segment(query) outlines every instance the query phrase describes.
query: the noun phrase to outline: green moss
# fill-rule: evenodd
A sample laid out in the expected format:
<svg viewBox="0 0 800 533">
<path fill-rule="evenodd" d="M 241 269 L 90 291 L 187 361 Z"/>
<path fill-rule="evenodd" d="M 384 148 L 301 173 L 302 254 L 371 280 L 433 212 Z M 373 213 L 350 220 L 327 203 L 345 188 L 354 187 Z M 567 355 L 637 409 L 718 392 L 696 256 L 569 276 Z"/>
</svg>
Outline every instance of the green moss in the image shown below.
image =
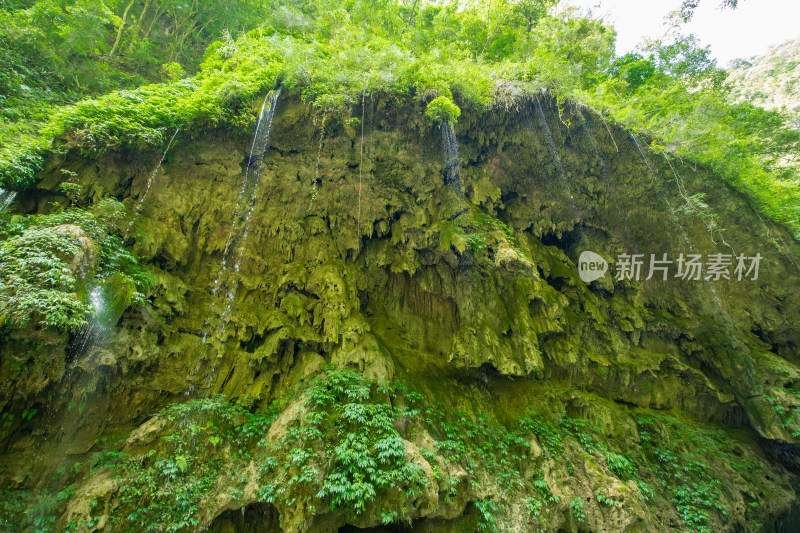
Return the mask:
<svg viewBox="0 0 800 533">
<path fill-rule="evenodd" d="M 123 321 L 110 349 L 95 351 L 104 366 L 85 371 L 101 378 L 97 395 L 85 398 L 87 431 L 101 432 L 117 390 L 131 390 L 140 400 L 113 413 L 125 424 L 138 425 L 144 410 L 181 397 L 188 382 L 197 390 L 222 390 L 248 407 L 220 436 L 201 428 L 229 424 L 196 405 L 186 419 L 192 431 L 183 434 L 180 417 L 167 421 L 155 444 L 132 441 L 129 458 L 142 456 L 150 478 L 139 501 L 165 527 L 190 515 L 204 527 L 220 508 L 244 508 L 260 499 L 279 509 L 288 526 L 341 517 L 364 526 L 424 517 L 442 492 L 454 509 L 469 501 L 492 502 L 490 511 L 499 531 L 554 526 L 570 514 L 569 501 L 582 497 L 587 523 L 638 520 L 680 524 L 679 517 L 711 529 L 728 526 L 723 514 L 691 493 L 693 482 L 716 491 L 733 524 L 743 516 L 737 503 L 746 491 L 769 494 L 748 517 L 757 521 L 790 505 L 787 476 L 760 455 L 746 436 L 722 446 L 724 453 L 706 455 L 687 429 L 658 419 L 651 432 L 659 442 L 680 442 L 679 465 L 699 463 L 684 481 L 661 473 L 655 454 L 643 454 L 628 408 L 581 392 L 584 388 L 623 402 L 724 421 L 739 408 L 733 395 L 750 388 L 747 380 L 792 383 L 794 367 L 778 355 L 753 369 L 741 369 L 747 359 L 730 349 L 705 350 L 740 335 L 731 328 L 710 337 L 703 330 L 722 321 L 702 307 L 721 307 L 699 288 L 664 291 L 627 284 L 585 285 L 576 275 L 575 250 L 593 248 L 611 256 L 616 246 L 640 243 L 674 245 L 636 221 L 659 219 L 662 211 L 637 219 L 637 209 L 650 210 L 654 197 L 640 184 L 644 166 L 632 164 L 631 143 L 620 142 L 621 155 L 605 155 L 619 169 L 602 184 L 591 158 L 573 154 L 563 158 L 584 223 L 575 225 L 562 196 L 545 175 L 526 180 L 542 141 L 504 116 L 462 114 L 465 187 L 478 178 L 483 191 L 497 190 L 481 210 L 447 197 L 442 190 L 438 147 L 425 151 L 430 132 L 417 101 L 367 96 L 363 188 L 356 187 L 358 140 L 331 128 L 320 151 L 312 121 L 314 109 L 287 92 L 268 167 L 240 272 L 225 283 L 239 284 L 224 337 L 203 321 L 216 310 L 209 295 L 249 138 L 221 133 L 195 141 L 196 149 L 176 147 L 174 160 L 167 162 L 141 217 L 156 282 L 148 295 L 154 306 Z M 381 391 L 373 381 L 347 376 L 351 383 L 320 388 L 338 398 L 317 410 L 323 422 L 307 419 L 310 391 L 285 396 L 286 388 L 317 372 L 326 361 L 389 380 L 402 377 L 425 395 Z M 120 165 L 116 153 L 90 163 L 73 155 L 65 162 L 96 195 L 123 189 L 152 172 L 151 161 Z M 239 441 L 236 428 L 276 397 L 286 399 L 278 419 L 252 439 Z M 752 317 L 762 325 L 781 319 L 771 304 L 761 304 L 762 290 L 738 286 Z M 173 434 L 205 444 L 207 434 L 221 439 L 215 446 L 189 457 L 165 437 Z M 384 480 L 421 474 L 425 481 L 384 491 Z M 318 197 L 310 213 L 308 179 L 320 159 Z M 748 460 L 757 463 L 774 481 L 740 475 Z M 721 372 L 727 381 L 709 379 L 686 363 L 687 359 Z M 343 414 L 349 408 L 381 419 L 374 428 Z M 749 226 L 755 216 L 730 199 L 732 213 Z M 620 509 L 596 503 L 598 487 L 607 498 L 626 502 Z M 382 466 L 364 477 L 347 460 Z M 769 277 L 764 280 L 777 299 L 792 300 Z M 569 382 L 579 389 L 545 402 Z M 537 495 L 536 513 L 522 510 L 531 494 Z M 349 397 L 368 385 L 368 399 L 356 401 Z M 378 444 L 385 441 L 390 454 L 380 464 Z M 579 149 L 585 136 L 573 129 L 570 140 Z M 201 345 L 199 336 L 210 328 L 213 345 Z M 409 457 L 396 463 L 399 438 Z M 169 485 L 162 500 L 148 488 Z M 14 432 L 43 431 L 37 422 Z M 362 192 L 360 229 L 354 211 Z M 15 402 L 16 421 L 28 406 Z M 612 143 L 602 125 L 594 133 Z M 693 231 L 691 241 L 711 247 Z M 419 411 L 420 416 L 404 416 L 403 408 Z M 370 237 L 357 249 L 357 234 Z M 536 488 L 543 481 L 553 498 Z M 479 515 L 471 506 L 471 527 Z"/>
</svg>

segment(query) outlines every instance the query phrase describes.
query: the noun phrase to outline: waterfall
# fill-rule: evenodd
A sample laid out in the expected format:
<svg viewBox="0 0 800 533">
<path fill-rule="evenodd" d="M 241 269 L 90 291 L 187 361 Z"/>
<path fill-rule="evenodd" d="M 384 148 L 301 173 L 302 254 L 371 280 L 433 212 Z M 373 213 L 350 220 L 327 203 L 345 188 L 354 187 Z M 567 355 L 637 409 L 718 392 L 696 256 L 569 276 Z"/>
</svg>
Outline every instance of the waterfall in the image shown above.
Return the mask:
<svg viewBox="0 0 800 533">
<path fill-rule="evenodd" d="M 361 215 L 362 191 L 362 173 L 363 165 L 364 143 L 364 129 L 365 107 L 365 90 L 362 90 L 362 110 L 360 128 L 361 126 L 360 139 L 360 151 L 359 174 L 358 200 L 357 219 L 357 230 L 356 234 L 357 240 L 357 255 L 360 251 L 361 233 L 360 235 Z"/>
<path fill-rule="evenodd" d="M 98 338 L 104 334 L 106 329 L 105 324 L 101 322 L 100 317 L 104 312 L 105 304 L 105 300 L 103 296 L 103 289 L 99 286 L 95 286 L 90 294 L 90 301 L 92 309 L 92 315 L 89 322 L 83 328 L 73 344 L 76 355 L 75 360 L 77 361 L 79 357 L 95 344 Z"/>
<path fill-rule="evenodd" d="M 647 169 L 648 173 L 660 196 L 667 206 L 671 218 L 676 227 L 680 230 L 684 241 L 689 251 L 693 254 L 697 253 L 695 248 L 690 241 L 689 237 L 679 219 L 677 214 L 664 189 L 661 183 L 657 178 L 655 172 L 646 156 L 638 139 L 631 131 L 630 136 L 634 142 Z M 708 279 L 702 278 L 710 290 L 721 311 L 727 318 L 727 314 L 722 306 L 721 301 L 713 284 Z"/>
<path fill-rule="evenodd" d="M 550 155 L 557 172 L 557 176 L 562 189 L 567 194 L 574 218 L 580 222 L 580 217 L 578 211 L 570 185 L 564 169 L 562 161 L 555 143 L 554 138 L 537 95 L 535 98 L 535 111 L 537 119 L 541 122 Z"/>
<path fill-rule="evenodd" d="M 169 141 L 163 154 L 149 178 L 146 185 L 144 192 L 139 199 L 135 207 L 131 221 L 128 226 L 125 233 L 125 238 L 126 240 L 137 218 L 143 204 L 146 199 L 155 177 L 161 167 L 172 144 L 175 138 L 180 131 L 180 127 L 178 127 Z"/>
<path fill-rule="evenodd" d="M 676 211 L 663 188 L 661 182 L 656 178 L 656 174 L 645 154 L 637 137 L 630 131 L 630 137 L 634 142 L 643 161 L 648 171 L 648 175 L 658 191 L 659 195 L 666 205 L 670 214 L 670 216 L 674 223 L 681 231 L 688 248 L 694 253 L 694 248 L 689 241 L 688 236 L 678 218 Z"/>
<path fill-rule="evenodd" d="M 576 114 L 580 121 L 582 129 L 588 140 L 594 154 L 600 166 L 603 178 L 608 180 L 609 176 L 608 167 L 602 154 L 602 152 L 596 139 L 589 127 L 588 122 L 579 107 L 576 107 Z"/>
<path fill-rule="evenodd" d="M 320 137 L 318 145 L 318 152 L 316 161 L 314 177 L 312 183 L 312 188 L 311 197 L 307 211 L 308 213 L 311 209 L 318 193 L 319 169 L 321 158 L 321 152 L 324 144 L 325 128 L 325 122 L 328 115 L 323 115 Z"/>
<path fill-rule="evenodd" d="M 44 414 L 46 431 L 41 438 L 36 440 L 33 455 L 36 456 L 46 442 L 50 439 L 52 444 L 70 443 L 64 440 L 67 431 L 76 427 L 74 421 L 67 421 L 65 416 L 60 419 L 56 419 L 59 407 L 66 404 L 66 414 L 71 410 L 70 403 L 71 382 L 80 366 L 82 356 L 88 353 L 90 349 L 104 339 L 114 326 L 105 320 L 108 303 L 102 285 L 95 285 L 90 293 L 89 298 L 91 309 L 91 315 L 86 323 L 68 347 L 69 361 L 57 383 L 57 387 L 50 393 L 49 400 L 42 408 Z"/>
<path fill-rule="evenodd" d="M 235 207 L 231 228 L 223 252 L 222 262 L 213 286 L 212 295 L 216 297 L 223 283 L 223 278 L 227 273 L 229 260 L 233 260 L 233 272 L 238 273 L 240 269 L 244 245 L 248 235 L 250 221 L 257 197 L 256 192 L 259 184 L 263 160 L 268 149 L 270 134 L 275 111 L 281 89 L 275 92 L 271 92 L 265 97 L 259 114 L 242 184 Z M 236 288 L 236 283 L 232 283 L 226 295 L 222 319 L 222 332 L 224 332 L 230 312 Z M 201 339 L 206 343 L 209 333 L 206 328 Z M 236 244 L 237 236 L 241 231 L 241 236 Z M 228 257 L 233 249 L 233 257 Z"/>
<path fill-rule="evenodd" d="M 242 222 L 242 234 L 241 239 L 235 251 L 235 256 L 233 264 L 233 274 L 239 274 L 245 245 L 250 228 L 249 222 L 252 215 L 257 197 L 256 188 L 260 184 L 261 166 L 267 151 L 278 95 L 276 94 L 270 101 L 265 119 L 266 123 L 258 137 L 258 143 L 254 145 L 257 150 L 249 163 L 253 168 L 254 182 L 252 187 L 247 211 Z M 222 319 L 222 332 L 224 332 L 235 295 L 236 283 L 232 283 L 227 294 Z"/>
<path fill-rule="evenodd" d="M 0 188 L 0 212 L 5 212 L 9 207 L 16 197 L 17 193 L 13 191 L 10 191 Z"/>
<path fill-rule="evenodd" d="M 447 121 L 441 125 L 443 149 L 444 153 L 445 170 L 444 183 L 447 185 L 451 185 L 459 192 L 463 192 L 463 186 L 461 176 L 461 170 L 458 151 L 458 145 L 454 125 L 452 121 Z"/>
<path fill-rule="evenodd" d="M 583 104 L 576 105 L 576 114 L 581 124 L 581 128 L 586 136 L 599 165 L 602 177 L 605 183 L 609 185 L 615 196 L 618 192 L 617 183 L 611 178 L 609 169 L 597 140 L 589 127 L 588 121 L 582 113 L 580 108 Z M 621 213 L 625 223 L 621 229 L 627 233 L 628 225 L 628 213 L 625 211 Z M 618 154 L 619 150 L 608 126 L 604 123 Z"/>
<path fill-rule="evenodd" d="M 618 190 L 616 182 L 611 178 L 608 166 L 603 156 L 603 153 L 594 135 L 591 130 L 587 121 L 580 108 L 584 104 L 579 104 L 575 107 L 577 116 L 580 121 L 582 129 L 588 140 L 592 150 L 598 162 L 604 182 L 612 189 L 614 196 L 618 195 Z M 612 341 L 618 348 L 623 349 L 624 345 L 622 339 L 625 335 L 621 330 L 619 325 L 610 308 L 607 314 L 609 321 L 614 328 L 615 336 Z M 627 235 L 627 230 L 629 226 L 628 215 L 627 210 L 622 210 L 620 214 L 624 219 L 620 229 Z M 610 130 L 606 123 L 606 128 L 618 152 L 619 150 L 614 140 Z"/>
</svg>

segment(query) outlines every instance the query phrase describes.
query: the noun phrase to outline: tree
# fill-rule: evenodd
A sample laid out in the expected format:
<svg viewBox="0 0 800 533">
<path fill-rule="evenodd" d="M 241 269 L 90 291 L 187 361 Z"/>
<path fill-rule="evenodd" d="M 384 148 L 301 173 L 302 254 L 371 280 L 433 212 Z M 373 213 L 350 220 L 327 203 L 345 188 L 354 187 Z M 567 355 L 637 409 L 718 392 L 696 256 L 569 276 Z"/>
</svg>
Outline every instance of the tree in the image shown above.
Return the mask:
<svg viewBox="0 0 800 533">
<path fill-rule="evenodd" d="M 699 6 L 701 0 L 684 0 L 680 12 L 681 16 L 686 23 L 691 20 L 694 14 L 695 9 Z M 720 7 L 734 9 L 738 7 L 739 0 L 722 0 Z"/>
</svg>

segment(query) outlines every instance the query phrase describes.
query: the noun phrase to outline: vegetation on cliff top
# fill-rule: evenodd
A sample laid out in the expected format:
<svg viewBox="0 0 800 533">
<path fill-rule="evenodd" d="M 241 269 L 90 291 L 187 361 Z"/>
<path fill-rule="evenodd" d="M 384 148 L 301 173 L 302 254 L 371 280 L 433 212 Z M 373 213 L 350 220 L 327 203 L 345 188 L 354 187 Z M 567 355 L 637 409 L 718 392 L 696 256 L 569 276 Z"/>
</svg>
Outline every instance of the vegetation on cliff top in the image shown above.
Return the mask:
<svg viewBox="0 0 800 533">
<path fill-rule="evenodd" d="M 254 100 L 279 83 L 313 103 L 321 114 L 347 114 L 362 93 L 387 92 L 428 101 L 444 96 L 477 111 L 491 107 L 509 108 L 525 105 L 536 92 L 549 89 L 565 102 L 581 101 L 636 132 L 656 140 L 651 145 L 667 157 L 687 157 L 706 165 L 755 198 L 764 212 L 800 232 L 800 190 L 795 162 L 787 157 L 800 147 L 800 133 L 784 128 L 785 116 L 745 103 L 732 104 L 724 73 L 692 37 L 681 36 L 677 26 L 665 40 L 654 42 L 636 54 L 614 56 L 614 30 L 571 9 L 549 15 L 555 0 L 425 3 L 393 1 L 381 3 L 380 8 L 359 3 L 283 1 L 269 7 L 254 0 L 233 2 L 236 9 L 224 10 L 222 4 L 194 0 L 189 10 L 171 1 L 118 3 L 116 10 L 98 7 L 101 2 L 64 2 L 55 28 L 42 22 L 43 13 L 53 13 L 55 1 L 7 3 L 1 11 L 12 27 L 0 48 L 15 66 L 3 81 L 7 88 L 2 105 L 6 127 L 0 164 L 0 186 L 19 189 L 31 186 L 47 151 L 78 148 L 92 154 L 108 149 L 162 145 L 178 125 L 192 133 L 216 124 L 240 128 L 252 122 Z M 57 87 L 33 75 L 36 61 L 47 49 Z M 95 48 L 87 49 L 87 39 L 76 39 L 88 20 L 99 20 L 92 33 Z M 36 54 L 12 55 L 23 35 Z M 59 34 L 62 45 L 51 50 L 41 43 L 51 32 Z M 85 79 L 107 80 L 100 85 L 84 86 L 75 65 L 83 65 Z M 92 97 L 74 105 L 60 106 L 82 94 Z M 214 36 L 219 39 L 208 46 L 200 62 L 198 50 Z M 143 81 L 173 80 L 134 88 Z M 118 86 L 126 90 L 99 96 Z M 28 113 L 31 101 L 41 111 Z M 452 118 L 458 113 L 449 106 L 446 114 Z M 442 114 L 438 105 L 429 114 Z M 168 61 L 165 70 L 155 66 Z"/>
</svg>

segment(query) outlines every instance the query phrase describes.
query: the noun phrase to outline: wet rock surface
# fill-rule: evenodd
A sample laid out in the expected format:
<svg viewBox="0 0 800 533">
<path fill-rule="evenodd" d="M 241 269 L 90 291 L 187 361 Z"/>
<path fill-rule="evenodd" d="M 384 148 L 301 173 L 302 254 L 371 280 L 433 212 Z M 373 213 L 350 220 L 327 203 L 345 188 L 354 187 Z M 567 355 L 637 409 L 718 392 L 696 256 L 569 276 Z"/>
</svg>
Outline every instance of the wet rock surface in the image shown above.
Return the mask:
<svg viewBox="0 0 800 533">
<path fill-rule="evenodd" d="M 437 447 L 445 439 L 419 418 L 397 424 L 408 462 L 427 480 L 419 494 L 383 493 L 358 517 L 328 507 L 313 483 L 301 491 L 303 504 L 263 501 L 257 453 L 235 474 L 242 490 L 233 497 L 222 477 L 197 505 L 195 527 L 217 532 L 304 531 L 472 531 L 489 519 L 502 531 L 643 531 L 688 529 L 692 519 L 712 531 L 791 531 L 798 497 L 797 435 L 800 430 L 800 247 L 784 229 L 759 216 L 746 199 L 701 167 L 673 164 L 639 147 L 626 131 L 567 105 L 568 123 L 552 101 L 542 100 L 541 111 L 466 113 L 456 125 L 464 195 L 446 186 L 440 132 L 426 120 L 418 102 L 380 98 L 366 99 L 363 167 L 359 184 L 360 138 L 340 124 L 328 124 L 322 141 L 310 108 L 289 97 L 279 101 L 246 238 L 230 237 L 242 253 L 240 271 L 219 271 L 248 157 L 249 139 L 220 130 L 178 140 L 143 204 L 129 242 L 147 263 L 153 282 L 145 304 L 127 310 L 106 342 L 71 360 L 63 341 L 32 333 L 7 338 L 2 346 L 2 377 L 16 385 L 0 394 L 6 413 L 37 407 L 42 415 L 3 433 L 3 482 L 19 488 L 46 487 L 54 471 L 86 460 L 123 435 L 118 449 L 132 456 L 157 448 L 176 422 L 151 416 L 169 404 L 219 394 L 254 411 L 307 384 L 329 368 L 352 369 L 379 383 L 399 380 L 445 412 L 510 428 L 529 412 L 564 413 L 558 454 L 545 425 L 529 427 L 527 450 L 514 458 L 521 480 L 516 487 L 498 477 L 488 455 L 476 455 L 469 473 Z M 718 254 L 761 256 L 758 280 L 691 281 L 673 277 L 618 281 L 614 264 L 622 253 L 677 257 Z M 161 153 L 110 153 L 92 161 L 71 153 L 62 165 L 77 175 L 88 200 L 110 194 L 133 206 Z M 104 517 L 93 530 L 120 531 L 119 478 L 100 467 L 70 479 L 78 488 L 60 523 L 97 513 Z M 720 506 L 696 503 L 698 496 L 680 494 L 682 467 L 704 472 Z M 269 430 L 268 441 L 278 443 L 304 419 L 305 407 L 290 400 Z M 588 249 L 612 264 L 611 272 L 590 284 L 580 280 L 578 259 Z M 709 231 L 706 218 L 679 210 L 687 193 L 702 193 L 721 231 Z M 45 211 L 54 176 L 44 173 L 40 192 L 19 201 L 31 211 Z M 52 362 L 34 378 L 19 368 L 43 357 Z M 381 525 L 383 504 L 399 512 L 392 521 L 406 526 Z M 637 467 L 621 475 L 616 455 L 628 457 Z M 233 454 L 228 448 L 218 454 L 223 473 Z M 224 293 L 235 295 L 223 325 Z M 329 457 L 316 466 L 320 474 L 332 465 Z M 211 292 L 218 274 L 225 291 Z"/>
</svg>

